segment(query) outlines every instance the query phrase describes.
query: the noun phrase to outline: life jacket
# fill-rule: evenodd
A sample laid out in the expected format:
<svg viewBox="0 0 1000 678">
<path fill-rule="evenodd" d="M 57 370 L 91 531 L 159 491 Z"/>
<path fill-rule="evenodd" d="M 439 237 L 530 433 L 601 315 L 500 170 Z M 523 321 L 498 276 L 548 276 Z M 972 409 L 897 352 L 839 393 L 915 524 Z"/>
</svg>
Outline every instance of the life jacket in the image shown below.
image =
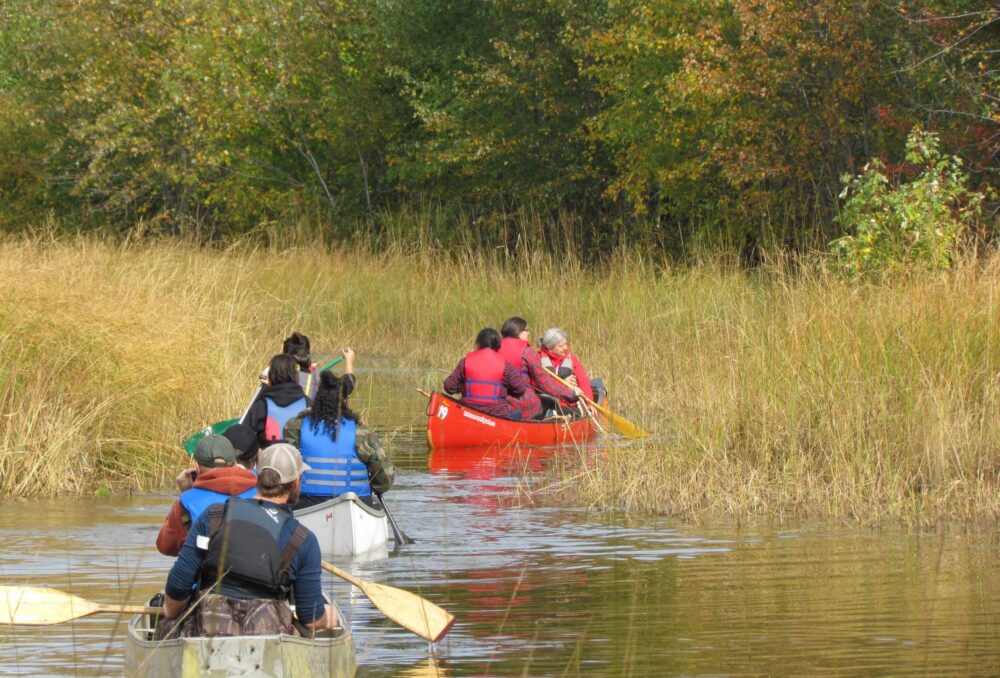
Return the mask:
<svg viewBox="0 0 1000 678">
<path fill-rule="evenodd" d="M 190 517 L 190 522 L 193 523 L 211 504 L 223 503 L 232 496 L 248 499 L 254 497 L 256 493 L 256 487 L 253 486 L 238 495 L 231 495 L 198 487 L 192 487 L 180 494 L 179 501 Z"/>
<path fill-rule="evenodd" d="M 359 496 L 371 496 L 371 489 L 367 467 L 355 454 L 356 424 L 353 420 L 342 418 L 337 426 L 336 440 L 333 440 L 325 423 L 320 421 L 314 432 L 311 417 L 303 418 L 299 444 L 303 459 L 311 468 L 302 475 L 301 493 L 305 495 L 338 496 L 347 492 L 353 492 Z"/>
<path fill-rule="evenodd" d="M 280 406 L 272 398 L 265 398 L 267 412 L 264 435 L 267 442 L 273 442 L 284 440 L 284 426 L 293 417 L 306 408 L 307 404 L 306 398 L 301 398 L 288 405 Z"/>
<path fill-rule="evenodd" d="M 465 356 L 465 368 L 463 402 L 473 405 L 490 405 L 504 400 L 505 390 L 503 382 L 505 367 L 507 362 L 498 352 L 488 348 L 484 348 L 471 352 Z"/>
<path fill-rule="evenodd" d="M 265 505 L 263 500 L 249 500 L 232 497 L 224 504 L 216 504 L 208 508 L 210 519 L 207 552 L 201 567 L 199 588 L 204 592 L 215 586 L 214 593 L 235 598 L 290 599 L 289 566 L 310 532 L 296 521 L 294 533 L 283 550 L 279 548 L 279 539 L 285 524 L 293 520 L 291 507 L 287 505 Z"/>
<path fill-rule="evenodd" d="M 544 353 L 540 353 L 540 361 L 543 367 L 563 379 L 565 379 L 574 374 L 573 361 L 568 353 L 559 364 L 558 368 L 554 368 L 554 365 L 550 357 Z"/>
<path fill-rule="evenodd" d="M 499 352 L 509 364 L 511 364 L 526 381 L 529 382 L 529 375 L 522 358 L 524 350 L 529 343 L 516 337 L 504 337 L 501 342 L 501 346 Z"/>
</svg>

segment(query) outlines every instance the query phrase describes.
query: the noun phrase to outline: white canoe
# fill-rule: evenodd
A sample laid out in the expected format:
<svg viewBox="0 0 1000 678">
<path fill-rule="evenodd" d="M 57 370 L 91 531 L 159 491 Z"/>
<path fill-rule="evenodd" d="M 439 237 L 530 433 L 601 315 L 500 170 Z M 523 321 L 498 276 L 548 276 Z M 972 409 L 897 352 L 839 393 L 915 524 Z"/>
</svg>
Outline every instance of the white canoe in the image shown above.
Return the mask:
<svg viewBox="0 0 1000 678">
<path fill-rule="evenodd" d="M 185 678 L 189 677 L 222 678 L 232 677 L 251 678 L 321 677 L 334 678 L 352 678 L 356 672 L 355 648 L 352 635 L 339 609 L 335 607 L 340 628 L 318 632 L 313 639 L 286 635 L 184 638 L 160 641 L 153 640 L 153 621 L 157 618 L 144 614 L 134 615 L 129 623 L 126 643 L 125 674 L 131 678 Z"/>
<path fill-rule="evenodd" d="M 366 553 L 378 549 L 385 549 L 389 536 L 389 526 L 384 510 L 373 508 L 361 501 L 355 493 L 349 492 L 323 503 L 295 511 L 295 518 L 317 536 L 322 553 L 343 556 L 349 556 Z"/>
</svg>

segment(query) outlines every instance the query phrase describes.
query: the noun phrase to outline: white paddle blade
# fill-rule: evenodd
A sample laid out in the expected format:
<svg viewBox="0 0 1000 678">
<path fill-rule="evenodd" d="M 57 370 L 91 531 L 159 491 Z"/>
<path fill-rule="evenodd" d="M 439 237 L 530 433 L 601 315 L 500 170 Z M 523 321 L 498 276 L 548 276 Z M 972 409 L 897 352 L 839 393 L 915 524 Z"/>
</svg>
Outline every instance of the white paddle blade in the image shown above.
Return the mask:
<svg viewBox="0 0 1000 678">
<path fill-rule="evenodd" d="M 55 624 L 92 614 L 100 610 L 100 606 L 83 598 L 54 589 L 42 587 L 1 585 L 0 590 L 0 624 L 43 625 Z"/>
</svg>

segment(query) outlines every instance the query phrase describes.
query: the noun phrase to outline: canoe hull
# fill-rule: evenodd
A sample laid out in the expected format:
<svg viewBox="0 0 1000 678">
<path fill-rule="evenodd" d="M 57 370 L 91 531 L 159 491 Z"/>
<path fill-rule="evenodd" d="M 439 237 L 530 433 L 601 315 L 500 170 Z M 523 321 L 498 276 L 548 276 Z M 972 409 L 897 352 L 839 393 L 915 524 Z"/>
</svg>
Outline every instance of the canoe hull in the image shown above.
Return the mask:
<svg viewBox="0 0 1000 678">
<path fill-rule="evenodd" d="M 283 635 L 204 638 L 187 638 L 159 641 L 151 640 L 150 615 L 134 615 L 128 626 L 125 659 L 125 675 L 134 678 L 171 678 L 184 677 L 224 678 L 229 677 L 257 678 L 270 677 L 275 678 L 321 676 L 331 678 L 352 678 L 357 671 L 353 638 L 338 609 L 341 629 L 337 632 L 328 632 L 311 639 Z"/>
<path fill-rule="evenodd" d="M 565 422 L 515 421 L 498 418 L 465 406 L 461 402 L 439 393 L 432 392 L 427 412 L 427 428 L 428 444 L 432 449 L 501 446 L 520 444 L 547 446 L 580 443 L 594 436 L 599 430 L 591 418 L 572 420 Z"/>
<path fill-rule="evenodd" d="M 322 553 L 340 556 L 351 556 L 386 549 L 389 533 L 388 522 L 384 511 L 370 507 L 359 499 L 355 493 L 348 492 L 324 503 L 295 511 L 295 518 L 317 536 Z"/>
</svg>

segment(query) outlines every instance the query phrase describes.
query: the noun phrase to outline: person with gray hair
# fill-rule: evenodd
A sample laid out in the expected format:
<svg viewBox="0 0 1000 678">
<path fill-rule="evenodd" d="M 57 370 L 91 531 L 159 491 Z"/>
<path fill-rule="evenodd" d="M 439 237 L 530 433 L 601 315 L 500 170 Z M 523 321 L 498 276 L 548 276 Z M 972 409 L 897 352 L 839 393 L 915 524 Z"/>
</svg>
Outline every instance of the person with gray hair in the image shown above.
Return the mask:
<svg viewBox="0 0 1000 678">
<path fill-rule="evenodd" d="M 540 346 L 539 351 L 540 362 L 545 369 L 562 379 L 572 387 L 580 389 L 585 397 L 594 401 L 594 394 L 591 382 L 581 362 L 569 349 L 567 333 L 558 327 L 552 327 L 545 331 L 539 341 Z M 571 408 L 575 403 L 565 399 L 560 399 L 560 407 Z"/>
<path fill-rule="evenodd" d="M 509 317 L 503 324 L 500 353 L 510 365 L 516 369 L 529 386 L 523 397 L 517 399 L 508 397 L 508 401 L 521 412 L 522 419 L 526 420 L 543 418 L 547 408 L 543 401 L 550 407 L 560 399 L 574 403 L 578 401 L 579 389 L 572 389 L 558 382 L 541 364 L 538 353 L 532 348 L 528 341 L 530 334 L 527 321 L 519 316 Z"/>
</svg>

